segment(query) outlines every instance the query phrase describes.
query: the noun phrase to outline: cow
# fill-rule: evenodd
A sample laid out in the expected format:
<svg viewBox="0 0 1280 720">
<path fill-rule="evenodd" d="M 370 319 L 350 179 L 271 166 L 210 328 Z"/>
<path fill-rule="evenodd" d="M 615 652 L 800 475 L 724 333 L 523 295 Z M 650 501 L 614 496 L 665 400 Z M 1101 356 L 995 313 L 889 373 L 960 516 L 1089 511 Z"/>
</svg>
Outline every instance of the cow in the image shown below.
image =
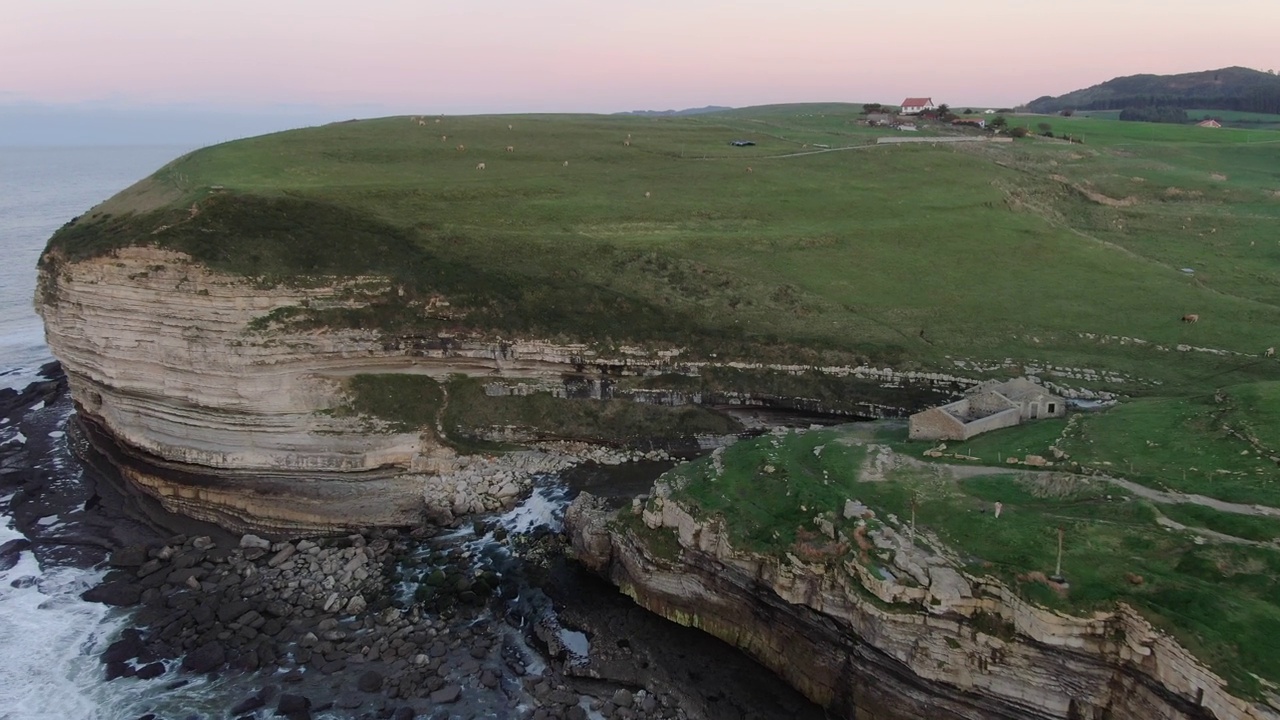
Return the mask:
<svg viewBox="0 0 1280 720">
<path fill-rule="evenodd" d="M 514 146 L 506 146 L 505 151 L 511 153 L 509 152 L 514 152 Z"/>
<path fill-rule="evenodd" d="M 513 125 L 509 124 L 508 125 L 508 130 L 512 130 L 513 129 Z"/>
<path fill-rule="evenodd" d="M 419 118 L 418 123 L 420 126 L 425 126 L 426 124 L 425 120 L 420 119 Z"/>
<path fill-rule="evenodd" d="M 1267 348 L 1264 353 L 1264 356 L 1269 358 L 1275 356 L 1276 351 L 1274 346 Z"/>
<path fill-rule="evenodd" d="M 477 164 L 476 169 L 477 170 L 485 170 L 486 166 L 484 162 L 482 162 Z"/>
<path fill-rule="evenodd" d="M 752 173 L 753 171 L 752 167 L 748 166 L 746 168 L 746 172 L 748 173 Z"/>
<path fill-rule="evenodd" d="M 626 139 L 623 144 L 628 147 L 632 144 L 631 143 L 630 139 Z"/>
<path fill-rule="evenodd" d="M 1181 322 L 1188 324 L 1193 324 L 1198 322 L 1199 318 L 1199 314 L 1187 314 L 1181 317 Z"/>
<path fill-rule="evenodd" d="M 447 135 L 441 135 L 441 141 L 443 142 L 447 141 Z"/>
<path fill-rule="evenodd" d="M 563 167 L 567 167 L 569 166 L 569 162 L 568 160 L 564 160 L 562 165 Z"/>
<path fill-rule="evenodd" d="M 647 190 L 644 194 L 645 199 L 646 198 L 650 198 L 651 197 L 651 193 L 648 191 Z"/>
<path fill-rule="evenodd" d="M 456 150 L 459 152 L 464 152 L 466 148 L 464 144 L 460 144 L 456 146 Z"/>
<path fill-rule="evenodd" d="M 441 120 L 440 118 L 436 118 L 434 122 L 438 124 L 439 122 L 440 124 Z"/>
</svg>

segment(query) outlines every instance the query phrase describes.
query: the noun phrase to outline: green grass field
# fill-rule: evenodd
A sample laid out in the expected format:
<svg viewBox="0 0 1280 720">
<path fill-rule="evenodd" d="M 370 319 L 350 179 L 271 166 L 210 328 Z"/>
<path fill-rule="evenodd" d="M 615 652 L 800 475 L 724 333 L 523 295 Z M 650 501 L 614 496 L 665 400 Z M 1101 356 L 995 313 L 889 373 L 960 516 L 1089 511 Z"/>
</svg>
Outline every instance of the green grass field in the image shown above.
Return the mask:
<svg viewBox="0 0 1280 720">
<path fill-rule="evenodd" d="M 1280 246 L 1274 238 L 1280 219 L 1280 132 L 1240 131 L 1203 136 L 1194 129 L 1078 118 L 1051 118 L 1057 132 L 1080 129 L 1085 146 L 1036 139 L 978 146 L 874 146 L 875 137 L 895 132 L 861 126 L 856 104 L 750 108 L 685 118 L 607 116 L 488 116 L 428 118 L 425 127 L 404 117 L 334 124 L 228 143 L 191 153 L 57 233 L 50 246 L 72 260 L 134 242 L 154 242 L 185 250 L 223 269 L 280 280 L 325 273 L 383 272 L 411 290 L 403 304 L 437 291 L 448 295 L 477 329 L 598 341 L 669 341 L 706 353 L 727 348 L 818 348 L 900 367 L 951 369 L 955 359 L 1002 363 L 1010 374 L 1027 364 L 1109 370 L 1131 377 L 1118 391 L 1151 392 L 1152 382 L 1193 387 L 1210 374 L 1238 382 L 1268 378 L 1276 367 L 1239 359 L 1155 349 L 1186 344 L 1255 354 L 1274 343 L 1280 319 Z M 390 300 L 364 314 L 309 314 L 315 324 L 374 324 L 393 329 L 431 330 L 415 313 Z M 1080 191 L 1134 201 L 1113 207 Z M 1105 336 L 1142 338 L 1149 345 L 1120 345 Z M 1188 311 L 1203 317 L 1194 327 L 1177 322 Z M 738 138 L 756 141 L 754 147 L 729 147 Z"/>
<path fill-rule="evenodd" d="M 678 467 L 667 473 L 679 488 L 673 496 L 698 512 L 723 517 L 737 547 L 767 553 L 805 553 L 805 544 L 821 538 L 815 517 L 824 517 L 851 537 L 857 521 L 841 518 L 845 499 L 857 500 L 877 511 L 873 523 L 889 522 L 903 529 L 915 500 L 917 528 L 932 533 L 967 559 L 969 573 L 997 575 L 1029 601 L 1081 614 L 1125 602 L 1136 607 L 1227 678 L 1236 692 L 1255 696 L 1261 688 L 1256 676 L 1280 681 L 1280 649 L 1271 641 L 1280 624 L 1280 549 L 1200 540 L 1190 533 L 1172 532 L 1157 523 L 1158 515 L 1250 540 L 1266 542 L 1280 533 L 1280 520 L 1225 514 L 1197 506 L 1154 504 L 1136 498 L 1101 480 L 1048 474 L 994 475 L 952 480 L 909 466 L 899 466 L 882 479 L 869 480 L 861 472 L 868 448 L 854 443 L 863 431 L 846 426 L 780 437 L 768 436 L 738 443 L 723 453 L 723 473 L 717 474 L 709 458 Z M 1066 529 L 1062 570 L 1071 585 L 1065 596 L 1052 591 L 1032 573 L 1051 574 L 1056 570 L 1057 527 Z M 997 500 L 1005 506 L 998 520 L 991 511 Z M 870 563 L 889 562 L 873 554 Z"/>
</svg>

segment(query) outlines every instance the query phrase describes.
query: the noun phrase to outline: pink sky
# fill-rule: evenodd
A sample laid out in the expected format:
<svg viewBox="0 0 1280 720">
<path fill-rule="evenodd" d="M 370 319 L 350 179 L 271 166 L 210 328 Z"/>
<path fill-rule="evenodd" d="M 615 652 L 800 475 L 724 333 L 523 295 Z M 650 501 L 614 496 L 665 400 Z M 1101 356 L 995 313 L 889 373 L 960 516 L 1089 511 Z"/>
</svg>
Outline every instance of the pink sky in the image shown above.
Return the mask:
<svg viewBox="0 0 1280 720">
<path fill-rule="evenodd" d="M 938 103 L 1008 105 L 1095 84 L 1120 74 L 1187 72 L 1235 65 L 1280 70 L 1280 0 L 794 0 L 790 2 L 699 0 L 380 0 L 219 0 L 210 3 L 169 0 L 33 0 L 9 3 L 0 15 L 0 101 L 74 102 L 102 99 L 129 104 L 203 103 L 247 108 L 277 104 L 376 105 L 403 112 L 611 111 L 808 101 L 898 102 L 907 95 L 931 95 Z"/>
</svg>

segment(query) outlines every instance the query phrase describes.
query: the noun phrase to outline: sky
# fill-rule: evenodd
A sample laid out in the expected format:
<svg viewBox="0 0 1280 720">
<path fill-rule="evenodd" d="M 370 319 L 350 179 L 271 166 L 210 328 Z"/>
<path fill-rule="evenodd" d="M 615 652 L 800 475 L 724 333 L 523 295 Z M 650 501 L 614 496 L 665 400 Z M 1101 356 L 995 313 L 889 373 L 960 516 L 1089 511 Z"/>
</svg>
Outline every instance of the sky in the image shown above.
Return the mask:
<svg viewBox="0 0 1280 720">
<path fill-rule="evenodd" d="M 899 102 L 906 96 L 927 96 L 949 104 L 1007 106 L 1137 73 L 1176 73 L 1233 66 L 1280 70 L 1280 3 L 1275 0 L 779 0 L 314 0 L 0 0 L 0 106 L 166 108 L 337 119 L 396 113 L 595 112 L 812 101 Z"/>
</svg>

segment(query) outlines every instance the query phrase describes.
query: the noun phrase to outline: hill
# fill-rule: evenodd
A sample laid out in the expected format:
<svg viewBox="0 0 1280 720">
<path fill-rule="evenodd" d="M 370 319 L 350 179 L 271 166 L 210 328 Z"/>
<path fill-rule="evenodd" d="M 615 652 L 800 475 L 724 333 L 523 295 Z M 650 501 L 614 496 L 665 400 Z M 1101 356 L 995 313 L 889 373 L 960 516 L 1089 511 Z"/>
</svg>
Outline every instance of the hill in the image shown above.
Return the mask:
<svg viewBox="0 0 1280 720">
<path fill-rule="evenodd" d="M 1207 133 L 1201 129 L 1071 118 L 1055 119 L 1055 129 L 1083 136 L 1088 146 L 1030 139 L 1013 144 L 875 145 L 876 139 L 896 131 L 861 126 L 858 106 L 828 104 L 741 109 L 692 117 L 564 116 L 447 117 L 423 126 L 404 117 L 341 123 L 227 143 L 191 153 L 57 232 L 48 250 L 74 261 L 129 244 L 157 244 L 189 253 L 217 268 L 249 276 L 389 273 L 407 290 L 375 319 L 395 329 L 421 298 L 441 293 L 467 314 L 437 327 L 598 342 L 674 342 L 695 352 L 744 354 L 758 360 L 832 351 L 846 361 L 913 369 L 1059 367 L 1062 378 L 1122 393 L 1223 372 L 1239 383 L 1273 371 L 1238 360 L 1275 344 L 1280 305 L 1274 230 L 1280 211 L 1272 169 L 1280 155 L 1273 132 Z M 374 322 L 374 317 L 339 318 L 311 309 L 295 316 L 316 324 Z M 1194 310 L 1204 321 L 1188 327 L 1177 319 Z M 1169 351 L 1182 344 L 1223 353 Z M 729 147 L 737 137 L 755 140 L 755 147 Z"/>
<path fill-rule="evenodd" d="M 1280 114 L 1280 76 L 1242 67 L 1229 67 L 1210 71 L 1169 75 L 1143 74 L 1119 77 L 1103 83 L 1055 97 L 1043 96 L 1028 103 L 1028 109 L 1038 113 L 1055 113 L 1065 109 L 1084 110 L 1116 110 L 1128 108 L 1168 107 Z"/>
</svg>

